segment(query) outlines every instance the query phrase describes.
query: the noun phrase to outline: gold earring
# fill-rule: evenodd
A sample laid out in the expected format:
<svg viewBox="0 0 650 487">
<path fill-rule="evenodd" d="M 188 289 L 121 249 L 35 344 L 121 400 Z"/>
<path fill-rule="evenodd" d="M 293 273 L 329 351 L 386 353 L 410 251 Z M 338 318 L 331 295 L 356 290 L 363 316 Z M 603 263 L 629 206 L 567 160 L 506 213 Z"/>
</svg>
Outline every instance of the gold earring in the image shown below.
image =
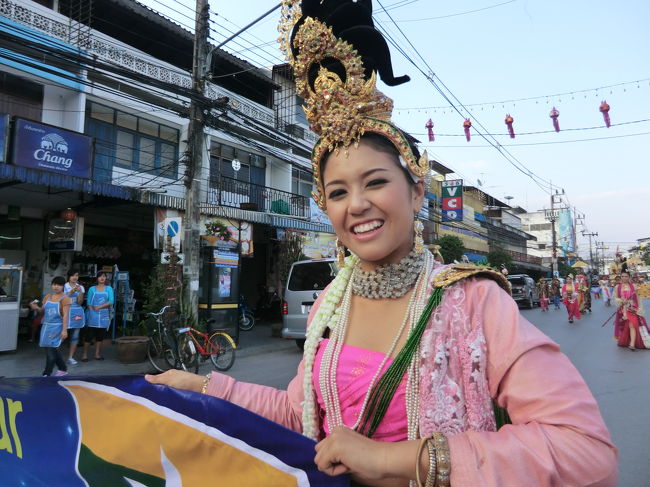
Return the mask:
<svg viewBox="0 0 650 487">
<path fill-rule="evenodd" d="M 342 243 L 337 236 L 336 243 L 336 251 L 337 263 L 339 267 L 339 268 L 343 268 L 345 264 L 345 251 L 346 251 L 345 247 Z"/>
<path fill-rule="evenodd" d="M 423 235 L 424 226 L 421 220 L 419 220 L 415 215 L 414 226 L 415 233 L 414 244 L 414 248 L 415 252 L 419 254 L 424 253 L 424 243 L 422 233 Z"/>
</svg>

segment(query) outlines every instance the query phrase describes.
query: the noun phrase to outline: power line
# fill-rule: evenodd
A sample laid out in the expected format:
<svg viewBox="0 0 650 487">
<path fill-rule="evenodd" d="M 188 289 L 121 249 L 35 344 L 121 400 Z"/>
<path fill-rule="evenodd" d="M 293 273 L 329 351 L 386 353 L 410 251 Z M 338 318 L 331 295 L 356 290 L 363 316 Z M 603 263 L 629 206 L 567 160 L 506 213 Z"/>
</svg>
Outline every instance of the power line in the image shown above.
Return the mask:
<svg viewBox="0 0 650 487">
<path fill-rule="evenodd" d="M 477 9 L 462 12 L 440 16 L 432 17 L 417 19 L 408 19 L 396 20 L 397 23 L 416 22 L 435 20 L 465 15 L 487 10 L 495 8 L 512 3 L 516 2 L 518 0 L 508 0 L 508 1 L 500 3 Z"/>
</svg>

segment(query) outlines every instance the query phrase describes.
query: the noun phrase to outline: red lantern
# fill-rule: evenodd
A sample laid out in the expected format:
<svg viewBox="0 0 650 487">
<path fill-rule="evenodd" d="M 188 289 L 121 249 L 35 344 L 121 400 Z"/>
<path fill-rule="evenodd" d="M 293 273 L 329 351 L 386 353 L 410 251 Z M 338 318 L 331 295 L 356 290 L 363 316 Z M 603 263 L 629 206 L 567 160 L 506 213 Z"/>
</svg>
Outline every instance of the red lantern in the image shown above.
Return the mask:
<svg viewBox="0 0 650 487">
<path fill-rule="evenodd" d="M 505 120 L 505 124 L 507 125 L 510 138 L 515 138 L 515 135 L 513 125 L 514 119 L 509 115 L 511 114 L 507 114 Z"/>
<path fill-rule="evenodd" d="M 610 118 L 609 115 L 610 106 L 606 101 L 602 101 L 599 108 L 600 111 L 603 115 L 606 127 L 609 128 L 611 124 Z"/>
<path fill-rule="evenodd" d="M 67 209 L 62 211 L 60 215 L 62 219 L 63 219 L 67 222 L 71 222 L 72 221 L 77 217 L 77 213 L 72 209 L 71 208 L 67 208 Z"/>
<path fill-rule="evenodd" d="M 553 121 L 553 125 L 556 132 L 560 132 L 560 128 L 558 118 L 560 113 L 554 106 L 549 115 L 552 119 Z"/>
<path fill-rule="evenodd" d="M 472 125 L 470 120 L 468 117 L 464 122 L 463 124 L 465 136 L 466 136 L 466 140 L 469 142 L 471 137 L 470 134 L 470 129 Z"/>
<path fill-rule="evenodd" d="M 430 118 L 426 124 L 425 123 L 425 128 L 427 128 L 428 134 L 428 138 L 429 142 L 431 142 L 435 141 L 433 130 L 433 127 L 434 125 L 431 119 Z"/>
</svg>

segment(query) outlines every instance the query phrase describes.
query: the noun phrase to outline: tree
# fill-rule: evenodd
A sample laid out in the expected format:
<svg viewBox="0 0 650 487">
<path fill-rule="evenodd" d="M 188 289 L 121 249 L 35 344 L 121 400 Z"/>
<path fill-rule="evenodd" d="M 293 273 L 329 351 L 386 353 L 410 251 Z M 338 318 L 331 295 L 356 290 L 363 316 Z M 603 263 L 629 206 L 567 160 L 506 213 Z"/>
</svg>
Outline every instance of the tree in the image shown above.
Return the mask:
<svg viewBox="0 0 650 487">
<path fill-rule="evenodd" d="M 306 259 L 307 257 L 303 254 L 302 249 L 303 237 L 300 233 L 287 230 L 284 234 L 284 238 L 280 241 L 280 245 L 278 258 L 279 262 L 279 278 L 282 284 L 286 284 L 290 268 L 293 263 L 297 261 Z"/>
<path fill-rule="evenodd" d="M 493 247 L 487 255 L 487 259 L 489 263 L 493 268 L 500 269 L 502 265 L 509 269 L 512 263 L 512 259 L 511 255 L 506 252 L 503 248 L 499 247 Z"/>
<path fill-rule="evenodd" d="M 461 261 L 463 253 L 466 251 L 462 240 L 458 237 L 450 235 L 444 235 L 435 241 L 434 243 L 440 246 L 440 252 L 446 264 L 447 263 L 452 263 L 455 261 Z"/>
</svg>

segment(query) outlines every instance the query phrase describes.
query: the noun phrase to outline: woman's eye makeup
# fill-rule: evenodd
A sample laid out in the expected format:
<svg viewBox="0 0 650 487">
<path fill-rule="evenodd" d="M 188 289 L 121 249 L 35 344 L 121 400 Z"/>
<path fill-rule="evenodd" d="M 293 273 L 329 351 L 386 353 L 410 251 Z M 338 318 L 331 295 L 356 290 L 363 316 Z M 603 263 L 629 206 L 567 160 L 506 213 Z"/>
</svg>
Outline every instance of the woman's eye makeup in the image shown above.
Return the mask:
<svg viewBox="0 0 650 487">
<path fill-rule="evenodd" d="M 334 189 L 336 190 L 332 190 L 329 194 L 328 197 L 332 199 L 342 195 L 345 194 L 345 190 L 341 189 Z"/>
<path fill-rule="evenodd" d="M 388 180 L 383 178 L 377 178 L 379 179 L 374 179 L 368 182 L 368 186 L 375 186 L 385 184 L 389 181 Z"/>
</svg>

